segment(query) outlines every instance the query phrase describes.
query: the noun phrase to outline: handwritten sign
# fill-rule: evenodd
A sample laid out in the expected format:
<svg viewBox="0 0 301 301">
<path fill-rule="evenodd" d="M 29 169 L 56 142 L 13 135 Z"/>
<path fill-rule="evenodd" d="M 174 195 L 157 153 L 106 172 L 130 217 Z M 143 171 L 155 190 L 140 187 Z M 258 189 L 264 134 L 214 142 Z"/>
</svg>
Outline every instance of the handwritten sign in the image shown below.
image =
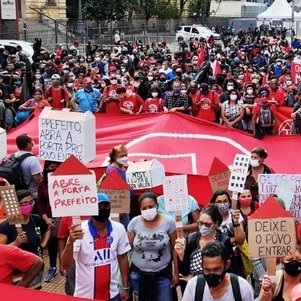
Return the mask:
<svg viewBox="0 0 301 301">
<path fill-rule="evenodd" d="M 246 155 L 236 154 L 232 167 L 231 174 L 229 182 L 228 189 L 233 192 L 242 192 L 244 188 L 245 183 L 248 172 L 250 157 Z"/>
<path fill-rule="evenodd" d="M 295 218 L 301 221 L 301 174 L 260 174 L 258 183 L 259 197 L 259 201 L 262 205 L 270 195 L 276 195 L 281 198 L 284 202 L 287 210 L 288 210 L 293 214 Z"/>
<path fill-rule="evenodd" d="M 45 107 L 39 117 L 39 150 L 40 158 L 44 160 L 51 160 L 60 162 L 64 162 L 69 157 L 73 155 L 80 161 L 83 163 L 87 163 L 95 159 L 96 151 L 96 147 L 95 143 L 96 139 L 95 132 L 95 118 L 93 114 L 88 111 L 84 113 L 80 112 L 72 112 L 68 109 L 58 110 L 54 110 L 49 107 Z"/>
<path fill-rule="evenodd" d="M 7 140 L 6 131 L 2 128 L 0 126 L 0 146 L 1 144 L 0 151 L 0 160 L 1 160 L 6 157 L 7 153 Z"/>
<path fill-rule="evenodd" d="M 163 189 L 164 195 L 164 199 L 165 207 L 166 211 L 176 211 L 185 210 L 189 209 L 188 191 L 187 184 L 187 175 L 178 175 L 174 176 L 169 176 L 164 178 Z"/>
<path fill-rule="evenodd" d="M 163 166 L 158 160 L 154 159 L 150 161 L 147 161 L 130 163 L 126 173 L 126 179 L 128 184 L 135 190 L 139 189 L 143 189 L 155 187 L 163 184 L 163 180 L 165 176 L 165 170 Z"/>
<path fill-rule="evenodd" d="M 215 175 L 208 176 L 209 182 L 210 180 L 211 187 L 214 192 L 218 190 L 225 190 L 228 188 L 230 175 L 230 171 L 229 170 Z"/>
<path fill-rule="evenodd" d="M 296 240 L 295 221 L 291 214 L 283 209 L 277 201 L 273 197 L 269 197 L 265 203 L 248 219 L 248 225 L 250 256 L 253 257 L 272 257 L 293 256 L 296 248 Z"/>
<path fill-rule="evenodd" d="M 114 213 L 129 213 L 130 211 L 130 191 L 128 190 L 104 190 L 102 189 L 98 191 L 104 193 L 108 196 L 111 201 L 111 212 Z"/>
<path fill-rule="evenodd" d="M 98 204 L 96 184 L 96 178 L 94 174 L 88 175 L 75 175 L 53 176 L 50 173 L 48 177 L 49 196 L 52 214 L 55 217 L 86 215 L 93 215 L 98 212 Z"/>
</svg>

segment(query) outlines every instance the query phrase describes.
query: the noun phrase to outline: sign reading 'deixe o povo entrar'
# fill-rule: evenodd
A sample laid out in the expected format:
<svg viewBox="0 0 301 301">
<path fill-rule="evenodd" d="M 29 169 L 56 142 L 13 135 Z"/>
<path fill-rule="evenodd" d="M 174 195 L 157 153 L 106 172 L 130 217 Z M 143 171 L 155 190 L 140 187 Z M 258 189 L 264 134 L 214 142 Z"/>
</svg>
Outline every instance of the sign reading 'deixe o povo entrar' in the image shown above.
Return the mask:
<svg viewBox="0 0 301 301">
<path fill-rule="evenodd" d="M 254 258 L 261 257 L 271 257 L 294 256 L 296 245 L 296 239 L 295 222 L 292 214 L 281 207 L 277 200 L 270 196 L 262 206 L 252 215 L 248 218 L 248 231 L 249 237 L 248 242 L 249 244 L 250 256 Z"/>
<path fill-rule="evenodd" d="M 63 162 L 69 157 L 73 155 L 81 162 L 85 164 L 95 159 L 96 153 L 95 116 L 90 112 L 72 112 L 68 109 L 59 110 L 53 109 L 49 107 L 45 107 L 39 117 L 39 155 L 41 159 Z"/>
</svg>

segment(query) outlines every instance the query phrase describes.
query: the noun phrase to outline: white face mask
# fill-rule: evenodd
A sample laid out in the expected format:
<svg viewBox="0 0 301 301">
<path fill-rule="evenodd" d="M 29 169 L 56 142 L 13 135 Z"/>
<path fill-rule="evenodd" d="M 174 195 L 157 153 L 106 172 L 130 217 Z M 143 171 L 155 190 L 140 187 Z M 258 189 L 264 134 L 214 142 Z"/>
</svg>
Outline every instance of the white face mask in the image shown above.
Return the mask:
<svg viewBox="0 0 301 301">
<path fill-rule="evenodd" d="M 156 207 L 152 208 L 143 210 L 141 210 L 141 214 L 144 219 L 148 221 L 150 221 L 154 220 L 157 215 L 157 208 Z"/>
<path fill-rule="evenodd" d="M 227 90 L 230 91 L 234 89 L 234 87 L 232 86 L 227 86 Z"/>
<path fill-rule="evenodd" d="M 96 57 L 95 60 L 97 62 L 98 62 L 102 59 L 100 57 Z"/>
<path fill-rule="evenodd" d="M 73 88 L 74 84 L 72 83 L 67 83 L 67 87 L 69 88 Z"/>
<path fill-rule="evenodd" d="M 259 160 L 253 159 L 250 160 L 250 165 L 255 168 L 260 166 L 260 164 Z"/>
<path fill-rule="evenodd" d="M 113 85 L 117 84 L 117 80 L 116 79 L 112 79 L 111 82 L 112 86 Z"/>
<path fill-rule="evenodd" d="M 182 93 L 186 94 L 187 92 L 187 90 L 181 90 L 181 94 Z"/>
<path fill-rule="evenodd" d="M 149 81 L 152 81 L 153 79 L 153 77 L 151 76 L 149 76 L 147 77 Z"/>
<path fill-rule="evenodd" d="M 151 93 L 153 98 L 159 97 L 158 96 L 158 92 L 153 92 Z"/>
<path fill-rule="evenodd" d="M 252 93 L 253 95 L 253 89 L 247 89 L 247 94 L 251 95 Z"/>
<path fill-rule="evenodd" d="M 202 236 L 205 236 L 210 234 L 214 230 L 214 226 L 212 226 L 209 228 L 208 228 L 204 225 L 200 226 L 199 227 L 199 231 Z"/>
<path fill-rule="evenodd" d="M 237 100 L 237 95 L 230 95 L 230 99 L 233 100 Z"/>
<path fill-rule="evenodd" d="M 116 161 L 118 163 L 122 165 L 126 165 L 128 161 L 128 157 L 119 157 L 121 158 L 117 158 Z"/>
<path fill-rule="evenodd" d="M 286 81 L 287 86 L 288 86 L 292 85 L 292 81 Z"/>
<path fill-rule="evenodd" d="M 126 68 L 121 68 L 121 70 L 120 68 L 121 72 L 125 72 L 126 70 Z"/>
</svg>

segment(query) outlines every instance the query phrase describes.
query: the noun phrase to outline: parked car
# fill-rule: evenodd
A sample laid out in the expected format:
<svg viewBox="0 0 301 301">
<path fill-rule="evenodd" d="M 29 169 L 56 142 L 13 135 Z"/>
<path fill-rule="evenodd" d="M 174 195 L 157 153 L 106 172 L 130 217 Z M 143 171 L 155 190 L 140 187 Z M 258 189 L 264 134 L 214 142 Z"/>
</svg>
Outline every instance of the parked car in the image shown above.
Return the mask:
<svg viewBox="0 0 301 301">
<path fill-rule="evenodd" d="M 22 47 L 22 53 L 24 53 L 28 58 L 31 64 L 33 62 L 32 57 L 34 53 L 33 47 L 33 43 L 28 42 L 20 40 L 0 40 L 0 45 L 3 45 L 6 51 L 10 54 L 16 53 L 16 48 L 18 45 Z"/>
<path fill-rule="evenodd" d="M 200 25 L 183 25 L 178 28 L 176 35 L 176 41 L 180 42 L 185 41 L 183 42 L 187 42 L 192 38 L 199 38 L 197 39 L 203 38 L 207 40 L 212 35 L 214 39 L 216 44 L 222 45 L 222 41 L 220 35 L 214 32 L 208 28 L 204 26 Z"/>
</svg>

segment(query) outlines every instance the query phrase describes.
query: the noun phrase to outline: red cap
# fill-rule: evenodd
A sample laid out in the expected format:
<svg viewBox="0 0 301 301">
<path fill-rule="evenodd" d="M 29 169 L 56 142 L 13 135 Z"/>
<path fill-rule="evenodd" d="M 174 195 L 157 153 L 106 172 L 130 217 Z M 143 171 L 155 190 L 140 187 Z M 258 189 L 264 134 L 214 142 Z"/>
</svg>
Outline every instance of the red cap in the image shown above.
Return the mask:
<svg viewBox="0 0 301 301">
<path fill-rule="evenodd" d="M 92 79 L 90 77 L 86 77 L 85 79 L 84 77 L 83 84 L 86 85 L 92 83 Z"/>
<path fill-rule="evenodd" d="M 111 74 L 110 77 L 110 79 L 114 79 L 113 78 L 117 79 L 117 75 L 115 74 Z"/>
</svg>

